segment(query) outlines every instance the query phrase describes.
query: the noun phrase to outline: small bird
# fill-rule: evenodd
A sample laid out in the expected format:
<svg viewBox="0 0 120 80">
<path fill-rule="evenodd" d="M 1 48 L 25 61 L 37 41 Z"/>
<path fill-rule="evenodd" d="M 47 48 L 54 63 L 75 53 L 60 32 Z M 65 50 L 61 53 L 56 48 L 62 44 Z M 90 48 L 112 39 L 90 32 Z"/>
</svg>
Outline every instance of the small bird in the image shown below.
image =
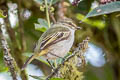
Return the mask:
<svg viewBox="0 0 120 80">
<path fill-rule="evenodd" d="M 77 25 L 73 23 L 72 19 L 67 18 L 60 20 L 56 23 L 51 26 L 47 31 L 42 34 L 42 35 L 39 39 L 34 50 L 34 54 L 26 61 L 22 68 L 23 71 L 27 65 L 34 59 L 39 56 L 43 56 L 43 54 L 46 58 L 47 59 L 54 59 L 62 57 L 63 58 L 69 51 L 73 44 L 74 40 L 74 36 L 75 30 L 80 29 L 80 27 L 77 27 Z"/>
</svg>

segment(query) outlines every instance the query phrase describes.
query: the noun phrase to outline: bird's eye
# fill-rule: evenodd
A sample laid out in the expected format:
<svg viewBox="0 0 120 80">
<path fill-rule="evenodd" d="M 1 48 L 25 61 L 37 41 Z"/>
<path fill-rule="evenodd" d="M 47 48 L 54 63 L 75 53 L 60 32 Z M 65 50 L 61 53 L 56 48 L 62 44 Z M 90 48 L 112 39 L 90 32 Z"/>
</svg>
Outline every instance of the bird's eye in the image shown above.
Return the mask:
<svg viewBox="0 0 120 80">
<path fill-rule="evenodd" d="M 72 25 L 70 26 L 74 29 L 76 26 L 74 23 L 70 22 L 67 24 Z"/>
</svg>

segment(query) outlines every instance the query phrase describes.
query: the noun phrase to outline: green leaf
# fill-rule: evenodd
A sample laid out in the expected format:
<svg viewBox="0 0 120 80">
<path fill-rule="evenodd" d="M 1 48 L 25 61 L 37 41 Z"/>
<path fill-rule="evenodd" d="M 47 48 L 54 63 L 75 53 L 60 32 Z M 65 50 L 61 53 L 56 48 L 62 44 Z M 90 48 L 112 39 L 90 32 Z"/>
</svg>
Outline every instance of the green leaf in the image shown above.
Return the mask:
<svg viewBox="0 0 120 80">
<path fill-rule="evenodd" d="M 6 18 L 8 16 L 6 15 L 7 16 L 4 15 L 2 10 L 0 10 L 0 18 Z"/>
<path fill-rule="evenodd" d="M 40 31 L 45 32 L 48 28 L 48 24 L 46 20 L 44 19 L 39 18 L 38 21 L 39 24 L 35 24 L 37 23 L 33 24 L 35 25 L 35 29 Z"/>
<path fill-rule="evenodd" d="M 39 24 L 35 24 L 37 23 L 33 24 L 35 25 L 35 29 L 41 31 L 41 32 L 45 32 L 47 29 Z"/>
<path fill-rule="evenodd" d="M 91 20 L 87 18 L 85 18 L 85 16 L 81 14 L 77 14 L 76 17 L 78 20 L 82 20 L 82 22 L 84 22 L 92 26 L 92 27 L 96 27 L 100 29 L 103 29 L 106 25 L 104 21 L 102 20 Z"/>
<path fill-rule="evenodd" d="M 53 0 L 52 3 L 53 4 L 57 3 L 57 2 L 61 0 Z"/>
<path fill-rule="evenodd" d="M 3 58 L 3 53 L 0 53 L 0 72 L 4 72 L 8 71 L 8 68 L 5 66 Z"/>
<path fill-rule="evenodd" d="M 46 20 L 44 19 L 39 18 L 38 21 L 41 26 L 48 28 L 48 24 Z"/>
<path fill-rule="evenodd" d="M 35 79 L 40 80 L 45 80 L 47 78 L 45 76 L 41 76 L 29 75 L 30 76 Z M 63 80 L 65 79 L 59 78 L 52 78 L 49 80 Z"/>
<path fill-rule="evenodd" d="M 116 1 L 114 2 L 108 3 L 104 5 L 100 5 L 100 6 L 92 10 L 92 11 L 87 14 L 86 18 L 100 15 L 113 13 L 114 12 L 120 11 L 120 1 Z"/>
<path fill-rule="evenodd" d="M 44 1 L 42 0 L 33 0 L 42 5 Z"/>
<path fill-rule="evenodd" d="M 49 80 L 63 80 L 65 79 L 59 78 L 52 78 Z"/>
<path fill-rule="evenodd" d="M 36 59 L 49 66 L 51 66 L 49 64 L 43 56 L 41 56 L 37 58 Z"/>
<path fill-rule="evenodd" d="M 41 76 L 29 75 L 30 76 L 35 79 L 40 80 L 45 80 L 47 78 L 45 76 Z"/>
</svg>

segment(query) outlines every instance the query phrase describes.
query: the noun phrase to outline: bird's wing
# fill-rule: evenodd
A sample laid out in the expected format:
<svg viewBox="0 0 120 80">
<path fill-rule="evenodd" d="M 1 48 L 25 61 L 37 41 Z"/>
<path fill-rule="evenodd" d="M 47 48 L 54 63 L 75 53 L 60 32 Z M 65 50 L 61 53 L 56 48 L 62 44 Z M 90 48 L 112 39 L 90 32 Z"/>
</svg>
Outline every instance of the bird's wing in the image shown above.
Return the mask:
<svg viewBox="0 0 120 80">
<path fill-rule="evenodd" d="M 36 47 L 36 51 L 39 52 L 41 50 L 45 49 L 47 47 L 51 46 L 51 45 L 63 40 L 67 39 L 70 35 L 71 32 L 70 31 L 68 28 L 60 27 L 53 27 L 49 29 L 44 33 L 43 34 L 40 39 L 39 39 L 37 44 Z M 56 29 L 57 31 L 58 32 L 55 31 Z"/>
</svg>

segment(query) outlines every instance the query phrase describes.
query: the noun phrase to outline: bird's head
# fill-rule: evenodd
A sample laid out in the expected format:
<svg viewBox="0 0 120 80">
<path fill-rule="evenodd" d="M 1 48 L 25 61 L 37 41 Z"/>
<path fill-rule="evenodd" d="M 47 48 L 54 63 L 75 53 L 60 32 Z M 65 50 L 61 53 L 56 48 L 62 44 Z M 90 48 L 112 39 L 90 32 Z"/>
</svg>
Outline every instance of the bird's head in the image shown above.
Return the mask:
<svg viewBox="0 0 120 80">
<path fill-rule="evenodd" d="M 74 30 L 81 29 L 81 27 L 79 27 L 74 23 L 72 19 L 68 18 L 65 18 L 58 21 L 59 22 L 64 25 L 69 27 Z"/>
</svg>

